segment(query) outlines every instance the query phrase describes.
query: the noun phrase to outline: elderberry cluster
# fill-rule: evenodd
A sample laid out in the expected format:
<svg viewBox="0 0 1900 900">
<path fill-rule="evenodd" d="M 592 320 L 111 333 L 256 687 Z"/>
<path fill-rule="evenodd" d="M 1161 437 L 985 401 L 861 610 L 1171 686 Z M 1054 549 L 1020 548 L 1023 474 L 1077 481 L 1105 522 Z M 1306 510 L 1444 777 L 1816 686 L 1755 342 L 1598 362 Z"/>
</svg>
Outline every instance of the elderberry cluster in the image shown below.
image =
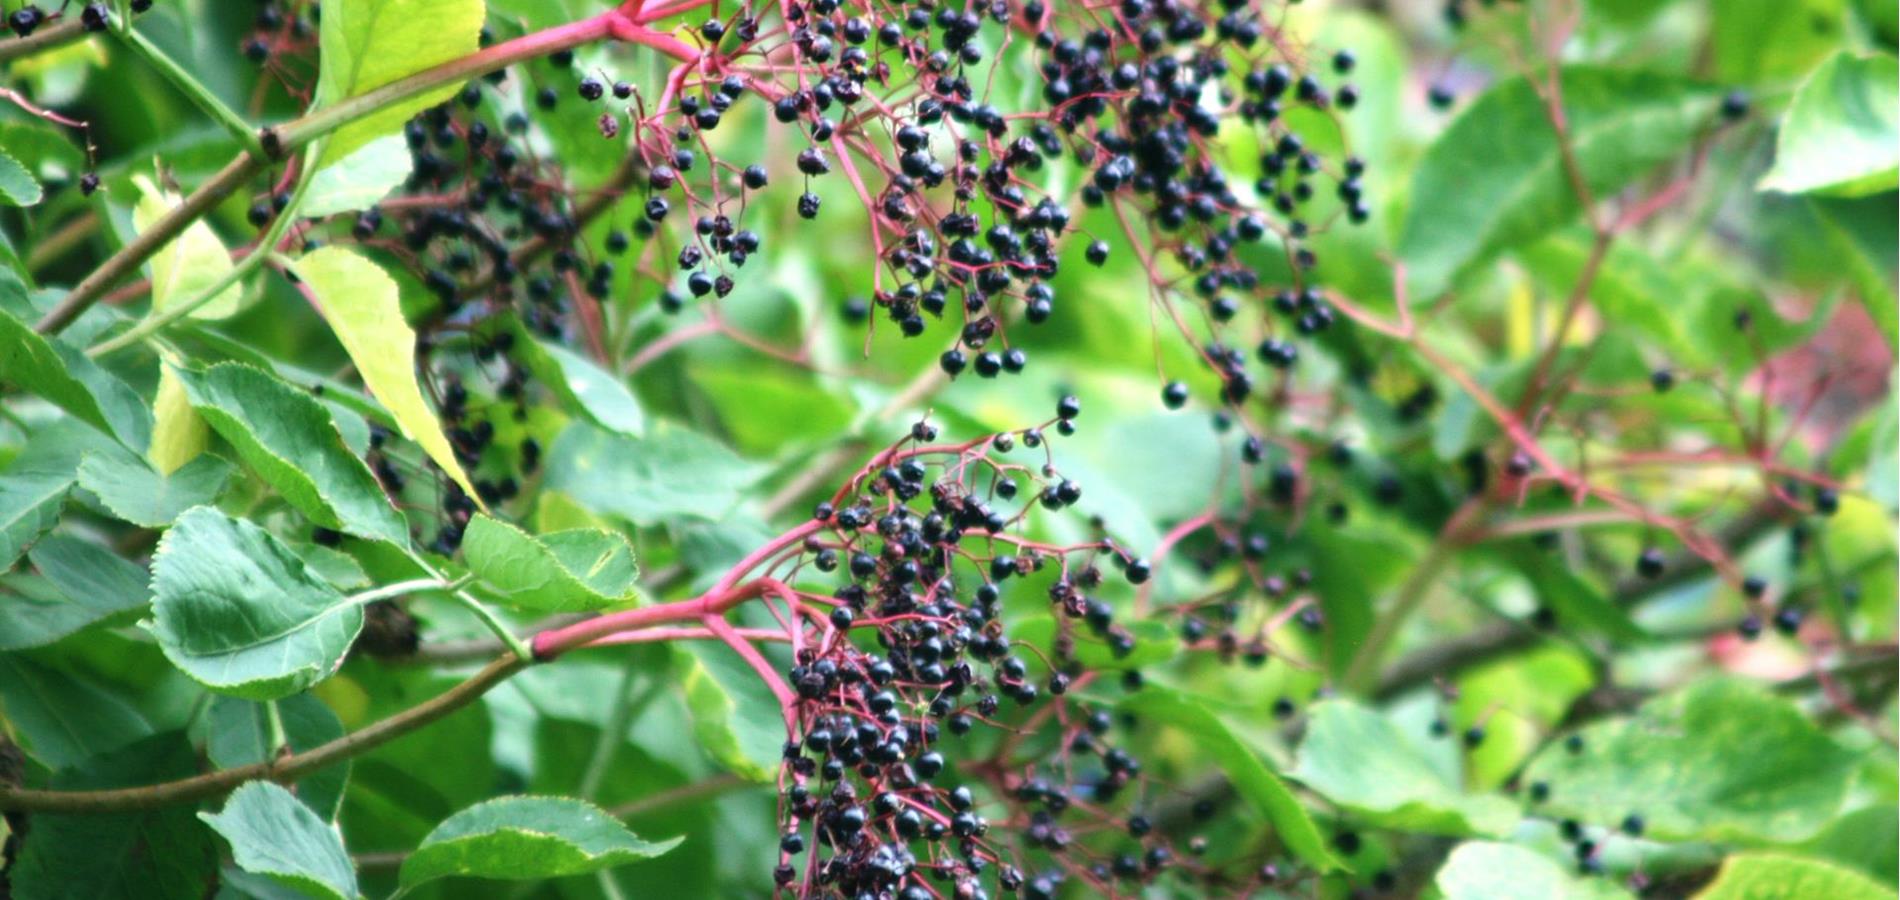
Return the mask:
<svg viewBox="0 0 1900 900">
<path fill-rule="evenodd" d="M 841 580 L 827 595 L 796 589 L 798 602 L 813 607 L 785 680 L 792 694 L 781 781 L 779 886 L 799 897 L 990 897 L 993 891 L 1047 899 L 1073 880 L 1103 894 L 1150 882 L 1168 872 L 1214 877 L 1192 860 L 1206 845 L 1198 836 L 1178 847 L 1140 808 L 1157 791 L 1143 780 L 1143 765 L 1115 736 L 1134 720 L 1114 715 L 1095 688 L 1106 672 L 1078 662 L 1078 645 L 1096 643 L 1113 660 L 1127 659 L 1138 642 L 1102 594 L 1111 590 L 1105 568 L 1137 586 L 1151 578 L 1151 565 L 1104 538 L 1077 545 L 1047 545 L 1016 536 L 1032 508 L 1061 509 L 1078 501 L 1084 488 L 1055 469 L 1046 442 L 1073 431 L 1081 405 L 1065 397 L 1050 424 L 959 445 L 935 445 L 936 429 L 922 422 L 838 494 L 814 509 L 814 528 L 800 548 L 793 584 L 829 575 Z M 1039 586 L 1056 627 L 1044 640 L 1026 643 L 1009 633 L 1021 610 L 1005 610 L 1006 600 L 1032 594 L 1031 582 Z M 1041 463 L 1011 461 L 1021 451 L 1040 451 Z M 1125 689 L 1142 686 L 1138 670 L 1121 675 Z M 1195 819 L 1211 817 L 1213 804 L 1198 803 Z"/>
</svg>

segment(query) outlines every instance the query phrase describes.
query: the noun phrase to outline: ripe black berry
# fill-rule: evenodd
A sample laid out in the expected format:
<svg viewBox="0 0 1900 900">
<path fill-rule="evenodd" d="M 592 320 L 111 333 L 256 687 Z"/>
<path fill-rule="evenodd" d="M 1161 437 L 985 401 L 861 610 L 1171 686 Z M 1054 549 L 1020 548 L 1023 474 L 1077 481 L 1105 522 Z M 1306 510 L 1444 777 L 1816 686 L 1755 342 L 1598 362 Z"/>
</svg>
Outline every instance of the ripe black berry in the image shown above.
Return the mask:
<svg viewBox="0 0 1900 900">
<path fill-rule="evenodd" d="M 600 100 L 604 95 L 605 87 L 600 81 L 590 76 L 580 81 L 577 90 L 580 96 L 585 100 L 591 102 Z"/>
</svg>

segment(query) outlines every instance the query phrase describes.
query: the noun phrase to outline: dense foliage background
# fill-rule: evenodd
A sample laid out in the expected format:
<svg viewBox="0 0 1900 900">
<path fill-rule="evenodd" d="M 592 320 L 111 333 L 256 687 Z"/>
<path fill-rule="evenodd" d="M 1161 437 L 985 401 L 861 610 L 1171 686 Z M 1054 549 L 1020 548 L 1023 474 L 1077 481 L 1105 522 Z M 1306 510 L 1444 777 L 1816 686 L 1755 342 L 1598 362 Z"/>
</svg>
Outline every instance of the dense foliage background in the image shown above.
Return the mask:
<svg viewBox="0 0 1900 900">
<path fill-rule="evenodd" d="M 758 9 L 758 57 L 732 4 L 487 0 L 166 0 L 8 9 L 0 73 L 0 897 L 767 896 L 780 864 L 803 896 L 838 832 L 782 842 L 821 745 L 786 754 L 783 715 L 813 672 L 782 645 L 833 634 L 825 606 L 844 583 L 899 584 L 901 520 L 837 555 L 819 544 L 858 529 L 815 503 L 931 506 L 938 487 L 997 504 L 970 519 L 944 608 L 845 623 L 859 639 L 823 645 L 856 661 L 903 644 L 895 697 L 919 745 L 894 749 L 907 802 L 949 823 L 967 782 L 986 837 L 901 838 L 878 797 L 871 832 L 955 876 L 903 879 L 914 896 L 1056 892 L 1064 896 L 1894 897 L 1900 824 L 1896 759 L 1896 9 L 1878 0 L 1005 4 L 990 6 L 816 2 Z M 1055 132 L 1093 62 L 1054 76 L 1027 20 L 1182 22 L 1206 26 L 1169 36 L 1209 85 L 1158 105 L 1187 123 L 1202 210 L 1076 149 L 1138 117 L 1118 96 L 1101 122 Z M 1030 273 L 934 312 L 886 250 L 933 257 L 885 201 L 900 160 L 921 71 L 958 71 L 997 117 L 963 162 L 1013 161 L 989 187 L 915 202 L 977 215 L 984 244 Z M 842 71 L 811 43 L 781 45 L 785 14 L 914 35 L 847 66 L 870 99 L 814 141 L 815 112 L 790 125 L 771 99 Z M 911 617 L 997 636 L 992 712 L 964 696 L 939 708 Z M 1009 179 L 1052 205 L 1002 238 Z M 1102 40 L 1111 60 L 1160 58 L 1130 27 Z M 1267 66 L 1286 66 L 1284 118 L 1263 114 Z M 403 99 L 383 86 L 439 65 L 430 93 Z M 882 701 L 819 678 L 837 703 Z"/>
</svg>

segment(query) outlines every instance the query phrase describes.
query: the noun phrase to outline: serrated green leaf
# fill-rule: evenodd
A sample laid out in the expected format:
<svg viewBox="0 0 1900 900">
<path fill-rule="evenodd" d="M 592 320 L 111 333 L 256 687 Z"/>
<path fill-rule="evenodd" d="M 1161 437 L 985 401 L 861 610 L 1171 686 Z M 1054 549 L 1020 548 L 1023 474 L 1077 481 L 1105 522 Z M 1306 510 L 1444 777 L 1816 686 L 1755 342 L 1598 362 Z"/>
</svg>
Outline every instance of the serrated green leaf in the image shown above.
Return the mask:
<svg viewBox="0 0 1900 900">
<path fill-rule="evenodd" d="M 36 205 L 43 197 L 43 191 L 38 182 L 20 162 L 0 148 L 0 199 L 7 205 L 21 207 Z"/>
<path fill-rule="evenodd" d="M 198 812 L 198 816 L 230 844 L 236 864 L 242 869 L 317 897 L 353 900 L 357 895 L 355 870 L 338 833 L 282 786 L 268 782 L 255 781 L 244 784 L 231 794 L 220 813 Z"/>
<path fill-rule="evenodd" d="M 113 445 L 85 454 L 76 472 L 80 487 L 90 492 L 116 517 L 139 526 L 154 529 L 167 527 L 188 508 L 213 502 L 222 491 L 235 467 L 217 456 L 201 455 L 169 475 L 160 475 L 143 459 Z"/>
<path fill-rule="evenodd" d="M 323 309 L 330 326 L 349 355 L 370 393 L 389 411 L 405 435 L 416 443 L 479 504 L 478 495 L 458 460 L 435 415 L 422 396 L 416 377 L 415 334 L 403 317 L 397 284 L 378 266 L 349 249 L 326 246 L 299 259 L 293 267 Z M 397 5 L 395 0 L 385 0 L 386 5 Z"/>
<path fill-rule="evenodd" d="M 57 472 L 37 470 L 0 473 L 0 572 L 9 568 L 46 532 L 57 524 L 60 512 L 73 483 L 72 478 Z"/>
<path fill-rule="evenodd" d="M 368 538 L 407 544 L 407 528 L 365 463 L 347 449 L 328 410 L 311 396 L 257 369 L 237 363 L 221 363 L 201 372 L 177 370 L 193 405 L 212 427 L 237 450 L 240 459 L 301 512 L 319 525 Z"/>
<path fill-rule="evenodd" d="M 1338 699 L 1317 703 L 1310 712 L 1306 735 L 1300 746 L 1293 777 L 1337 804 L 1382 827 L 1453 836 L 1507 833 L 1519 819 L 1515 806 L 1499 797 L 1468 794 L 1443 779 L 1405 735 L 1383 714 L 1348 700 Z"/>
<path fill-rule="evenodd" d="M 323 108 L 477 50 L 484 14 L 482 0 L 336 0 L 326 5 L 319 29 L 320 64 L 315 108 Z M 326 140 L 316 165 L 320 169 L 345 158 L 380 136 L 396 132 L 412 115 L 456 95 L 460 84 L 447 84 L 395 103 L 338 129 Z"/>
<path fill-rule="evenodd" d="M 363 624 L 363 610 L 313 575 L 295 553 L 263 529 L 203 506 L 187 511 L 162 539 L 153 563 L 154 620 L 152 629 L 166 657 L 193 679 L 218 692 L 255 700 L 271 700 L 295 694 L 325 679 L 337 669 Z"/>
<path fill-rule="evenodd" d="M 1434 877 L 1434 884 L 1447 900 L 1612 900 L 1631 897 L 1628 892 L 1601 878 L 1584 878 L 1573 875 L 1560 864 L 1533 850 L 1512 844 L 1475 841 L 1461 844 L 1453 850 Z"/>
<path fill-rule="evenodd" d="M 1843 51 L 1820 65 L 1799 88 L 1781 124 L 1777 140 L 1774 165 L 1760 183 L 1761 190 L 1854 197 L 1892 190 L 1900 181 L 1900 85 L 1900 61 L 1888 54 L 1856 55 Z"/>
<path fill-rule="evenodd" d="M 652 525 L 678 518 L 721 519 L 738 504 L 742 491 L 761 474 L 760 468 L 740 458 L 716 441 L 678 426 L 660 427 L 641 439 L 619 436 L 579 422 L 564 429 L 547 456 L 545 487 L 563 491 L 594 512 L 620 517 L 637 525 Z"/>
<path fill-rule="evenodd" d="M 1852 870 L 1823 861 L 1779 854 L 1747 853 L 1734 855 L 1726 859 L 1714 882 L 1695 896 L 1699 900 L 1809 900 L 1814 897 L 1832 900 L 1892 900 L 1896 895 L 1893 889 Z"/>
<path fill-rule="evenodd" d="M 152 414 L 134 390 L 71 346 L 55 338 L 44 338 L 11 314 L 0 309 L 0 383 L 8 383 L 39 396 L 108 434 L 129 448 L 142 453 L 149 446 L 152 428 Z"/>
<path fill-rule="evenodd" d="M 1559 143 L 1541 102 L 1528 81 L 1518 78 L 1499 83 L 1472 104 L 1438 137 L 1414 171 L 1407 216 L 1399 238 L 1397 255 L 1405 260 L 1414 302 L 1429 302 L 1464 272 L 1499 252 L 1534 240 L 1575 219 L 1582 207 L 1568 178 Z M 1579 66 L 1561 70 L 1564 111 L 1582 178 L 1597 197 L 1609 194 L 1684 152 L 1713 120 L 1719 92 L 1657 73 Z"/>
<path fill-rule="evenodd" d="M 1550 784 L 1549 812 L 1611 827 L 1628 814 L 1640 814 L 1647 823 L 1646 834 L 1667 841 L 1788 842 L 1810 838 L 1832 818 L 1843 802 L 1858 755 L 1837 745 L 1790 703 L 1744 682 L 1712 679 L 1652 700 L 1631 716 L 1598 723 L 1580 730 L 1581 753 L 1553 745 L 1533 759 L 1523 778 Z"/>
<path fill-rule="evenodd" d="M 227 275 L 234 266 L 223 242 L 203 219 L 198 219 L 150 258 L 152 308 L 156 311 L 190 300 Z M 144 232 L 182 202 L 177 196 L 161 190 L 146 175 L 138 174 L 131 180 L 141 194 L 131 213 L 134 232 Z M 243 292 L 242 285 L 232 284 L 191 314 L 194 318 L 225 319 L 238 311 Z"/>
<path fill-rule="evenodd" d="M 593 872 L 658 856 L 678 845 L 682 838 L 650 843 L 637 837 L 604 811 L 584 801 L 566 798 L 521 796 L 491 800 L 458 812 L 437 826 L 401 865 L 400 884 L 407 889 L 437 878 L 455 876 L 510 880 L 544 879 Z"/>
<path fill-rule="evenodd" d="M 314 175 L 297 212 L 300 217 L 315 218 L 367 209 L 379 202 L 408 178 L 413 168 L 413 157 L 403 137 L 397 133 L 377 138 L 358 148 L 348 156 L 325 166 Z"/>
<path fill-rule="evenodd" d="M 221 769 L 236 768 L 271 760 L 279 748 L 273 747 L 266 704 L 226 696 L 213 696 L 205 715 L 205 750 L 211 763 Z M 343 736 L 344 728 L 333 712 L 311 693 L 302 693 L 275 701 L 286 744 L 293 752 L 303 752 Z M 334 821 L 339 811 L 351 766 L 347 759 L 299 778 L 296 790 L 296 799 L 325 821 Z"/>
<path fill-rule="evenodd" d="M 1840 46 L 1846 5 L 1842 0 L 1725 0 L 1709 7 L 1713 17 L 1710 30 L 1713 77 L 1723 84 L 1745 85 L 1762 82 L 1779 83 L 1804 73 Z"/>
<path fill-rule="evenodd" d="M 1280 839 L 1297 856 L 1323 871 L 1341 871 L 1347 866 L 1330 851 L 1316 825 L 1288 786 L 1269 768 L 1263 758 L 1238 739 L 1222 720 L 1189 697 L 1151 685 L 1121 702 L 1120 709 L 1137 717 L 1144 727 L 1155 725 L 1177 728 L 1191 735 L 1197 746 L 1216 760 L 1236 791 L 1272 823 Z"/>
<path fill-rule="evenodd" d="M 500 603 L 525 609 L 572 612 L 595 610 L 633 600 L 638 572 L 631 547 L 621 535 L 603 530 L 577 529 L 532 537 L 514 526 L 478 513 L 467 526 L 461 549 L 471 571 L 489 587 Z"/>
<path fill-rule="evenodd" d="M 147 570 L 96 544 L 65 534 L 51 534 L 35 545 L 28 559 L 57 592 L 55 602 L 38 602 L 27 596 L 0 601 L 0 650 L 12 650 L 52 643 L 93 624 L 143 607 L 150 601 Z"/>
</svg>

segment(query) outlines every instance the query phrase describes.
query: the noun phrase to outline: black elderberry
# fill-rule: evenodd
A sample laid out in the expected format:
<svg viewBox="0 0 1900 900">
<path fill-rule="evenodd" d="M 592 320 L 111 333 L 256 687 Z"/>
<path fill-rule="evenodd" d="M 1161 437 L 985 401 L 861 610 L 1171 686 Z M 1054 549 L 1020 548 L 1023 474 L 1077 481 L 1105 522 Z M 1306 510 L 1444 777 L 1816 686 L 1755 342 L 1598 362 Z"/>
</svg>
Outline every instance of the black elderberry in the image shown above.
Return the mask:
<svg viewBox="0 0 1900 900">
<path fill-rule="evenodd" d="M 8 19 L 8 24 L 11 30 L 19 37 L 24 38 L 30 36 L 44 20 L 44 14 L 36 5 L 28 4 L 15 11 Z"/>
<path fill-rule="evenodd" d="M 583 100 L 590 102 L 598 101 L 604 96 L 605 86 L 597 79 L 590 76 L 581 80 L 577 87 L 577 91 Z"/>
<path fill-rule="evenodd" d="M 1636 569 L 1639 575 L 1648 579 L 1654 579 L 1660 577 L 1666 569 L 1666 561 L 1661 551 L 1654 547 L 1648 547 L 1643 549 L 1638 558 L 1636 565 Z"/>
<path fill-rule="evenodd" d="M 1750 97 L 1745 91 L 1736 90 L 1725 94 L 1721 104 L 1721 116 L 1730 121 L 1736 121 L 1745 117 L 1750 109 Z"/>
<path fill-rule="evenodd" d="M 107 28 L 109 21 L 107 6 L 101 2 L 92 2 L 86 4 L 81 13 L 82 27 L 89 32 L 101 32 Z"/>
<path fill-rule="evenodd" d="M 1674 387 L 1676 380 L 1675 374 L 1667 368 L 1660 368 L 1651 373 L 1650 379 L 1652 387 L 1657 393 L 1664 393 L 1669 391 Z"/>
</svg>

